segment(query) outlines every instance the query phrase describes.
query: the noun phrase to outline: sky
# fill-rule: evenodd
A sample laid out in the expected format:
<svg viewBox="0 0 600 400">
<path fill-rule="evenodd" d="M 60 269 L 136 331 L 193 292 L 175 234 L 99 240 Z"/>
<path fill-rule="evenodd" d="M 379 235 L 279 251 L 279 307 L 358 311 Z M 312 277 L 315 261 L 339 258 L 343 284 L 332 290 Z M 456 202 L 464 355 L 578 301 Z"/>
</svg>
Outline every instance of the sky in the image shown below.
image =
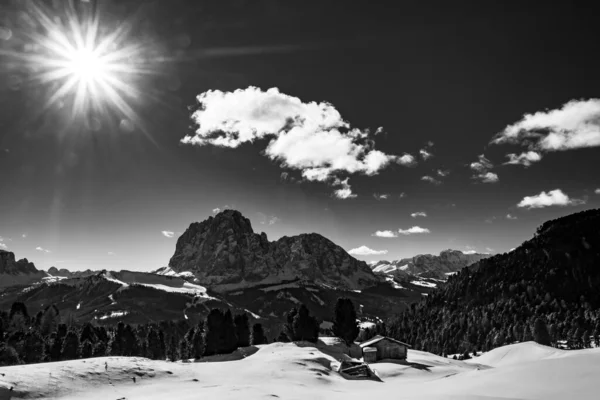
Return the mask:
<svg viewBox="0 0 600 400">
<path fill-rule="evenodd" d="M 0 41 L 0 246 L 34 262 L 38 268 L 153 270 L 168 264 L 178 238 L 189 225 L 227 208 L 237 209 L 250 219 L 255 232 L 265 232 L 270 240 L 308 232 L 319 232 L 362 260 L 396 259 L 448 249 L 494 253 L 506 252 L 533 236 L 536 227 L 547 220 L 600 206 L 600 87 L 595 10 L 574 2 L 539 6 L 534 4 L 468 5 L 427 2 L 362 2 L 194 1 L 89 1 L 70 8 L 14 2 L 1 5 Z M 79 31 L 88 32 L 95 15 L 98 28 L 94 43 L 75 41 Z M 81 55 L 95 52 L 96 63 L 86 63 Z M 78 17 L 76 25 L 61 23 L 69 15 Z"/>
</svg>

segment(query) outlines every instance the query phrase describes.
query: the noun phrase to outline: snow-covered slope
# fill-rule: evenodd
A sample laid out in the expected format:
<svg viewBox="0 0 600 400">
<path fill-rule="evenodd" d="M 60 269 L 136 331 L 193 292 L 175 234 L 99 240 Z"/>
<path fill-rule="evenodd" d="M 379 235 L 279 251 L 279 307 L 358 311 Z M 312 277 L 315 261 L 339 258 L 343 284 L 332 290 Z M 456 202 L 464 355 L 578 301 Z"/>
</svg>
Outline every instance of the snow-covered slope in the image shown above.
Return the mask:
<svg viewBox="0 0 600 400">
<path fill-rule="evenodd" d="M 4 376 L 0 376 L 0 398 L 7 395 L 8 388 L 14 387 L 14 398 L 97 399 L 141 399 L 156 400 L 170 398 L 181 400 L 202 398 L 209 399 L 295 399 L 362 400 L 366 398 L 423 399 L 433 400 L 452 399 L 484 400 L 503 399 L 587 400 L 596 399 L 600 388 L 597 377 L 600 373 L 600 349 L 571 351 L 569 356 L 558 358 L 547 358 L 540 353 L 540 358 L 531 355 L 533 343 L 522 343 L 510 351 L 528 355 L 526 362 L 502 365 L 495 368 L 439 357 L 429 353 L 409 350 L 407 363 L 380 362 L 371 365 L 381 380 L 347 380 L 335 372 L 340 360 L 347 357 L 341 353 L 341 347 L 333 345 L 291 344 L 276 343 L 255 349 L 248 348 L 226 357 L 215 357 L 200 363 L 174 363 L 136 358 L 122 358 L 112 357 L 1 368 Z"/>
</svg>

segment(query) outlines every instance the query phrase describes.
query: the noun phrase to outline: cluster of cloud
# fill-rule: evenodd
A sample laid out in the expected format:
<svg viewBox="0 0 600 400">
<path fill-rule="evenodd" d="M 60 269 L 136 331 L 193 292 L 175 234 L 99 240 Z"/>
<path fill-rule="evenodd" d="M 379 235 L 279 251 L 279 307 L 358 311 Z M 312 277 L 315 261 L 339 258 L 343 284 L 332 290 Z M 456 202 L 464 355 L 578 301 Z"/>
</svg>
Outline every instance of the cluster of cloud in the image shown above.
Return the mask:
<svg viewBox="0 0 600 400">
<path fill-rule="evenodd" d="M 506 217 L 506 219 L 513 220 L 519 219 L 517 217 L 510 214 L 507 214 Z"/>
<path fill-rule="evenodd" d="M 600 146 L 600 99 L 590 99 L 588 100 L 573 100 L 556 109 L 537 112 L 533 114 L 525 114 L 521 120 L 507 127 L 493 138 L 491 144 L 515 144 L 525 147 L 530 150 L 519 155 L 513 154 L 508 154 L 509 164 L 519 164 L 527 166 L 542 159 L 540 152 L 561 151 L 582 148 Z"/>
<path fill-rule="evenodd" d="M 374 250 L 364 245 L 350 250 L 347 252 L 352 255 L 364 256 L 377 255 L 383 255 L 388 253 L 388 251 L 386 250 Z"/>
<path fill-rule="evenodd" d="M 420 178 L 422 179 L 420 180 L 425 181 L 431 183 L 435 185 L 440 185 L 441 183 L 441 181 L 429 175 L 426 175 Z"/>
<path fill-rule="evenodd" d="M 411 213 L 411 217 L 415 218 L 420 217 L 427 217 L 427 213 L 423 211 L 421 211 L 417 212 Z"/>
<path fill-rule="evenodd" d="M 485 157 L 484 154 L 478 155 L 478 161 L 472 162 L 469 166 L 474 174 L 471 178 L 479 181 L 483 183 L 496 183 L 499 179 L 497 174 L 490 171 L 488 171 L 494 167 L 490 160 Z"/>
<path fill-rule="evenodd" d="M 571 198 L 560 189 L 557 189 L 546 192 L 542 191 L 540 194 L 532 196 L 525 196 L 517 205 L 517 207 L 530 209 L 539 208 L 543 208 L 553 206 L 571 206 L 585 204 L 585 200 L 581 199 L 575 199 Z"/>
<path fill-rule="evenodd" d="M 261 225 L 273 225 L 277 223 L 282 220 L 278 217 L 273 215 L 272 216 L 268 216 L 262 212 L 258 212 L 257 214 L 256 212 L 257 218 L 258 220 Z"/>
<path fill-rule="evenodd" d="M 373 197 L 377 200 L 386 200 L 388 199 L 390 195 L 386 193 L 383 194 L 375 193 L 374 192 Z"/>
<path fill-rule="evenodd" d="M 377 231 L 370 236 L 373 236 L 383 238 L 397 238 L 399 234 L 404 235 L 422 234 L 426 234 L 430 233 L 430 230 L 426 228 L 422 228 L 418 226 L 414 226 L 407 229 L 399 229 L 397 232 L 389 230 Z"/>
<path fill-rule="evenodd" d="M 435 185 L 439 185 L 443 182 L 439 178 L 444 178 L 449 175 L 450 171 L 449 170 L 436 169 L 434 172 L 435 177 L 431 175 L 426 175 L 421 177 L 421 180 L 424 181 L 431 183 Z"/>
<path fill-rule="evenodd" d="M 173 238 L 175 234 L 175 232 L 171 231 L 170 231 L 165 230 L 161 231 L 162 235 L 168 238 Z"/>
<path fill-rule="evenodd" d="M 254 86 L 229 92 L 211 90 L 197 96 L 198 107 L 191 117 L 198 127 L 194 135 L 187 135 L 180 141 L 185 144 L 206 145 L 233 148 L 262 139 L 271 139 L 262 153 L 272 160 L 280 163 L 281 167 L 300 171 L 303 179 L 327 183 L 339 187 L 334 193 L 335 197 L 345 199 L 355 197 L 345 176 L 358 173 L 370 176 L 375 175 L 392 163 L 408 166 L 416 164 L 415 157 L 409 154 L 391 155 L 375 149 L 375 143 L 372 137 L 381 132 L 381 127 L 374 132 L 353 128 L 344 120 L 334 106 L 325 102 L 304 103 L 298 98 L 281 93 L 276 87 L 264 91 Z"/>
<path fill-rule="evenodd" d="M 419 152 L 420 157 L 425 161 L 433 157 L 433 155 L 430 150 L 431 146 L 432 148 L 434 144 L 432 141 L 428 141 L 424 148 L 420 149 Z"/>
<path fill-rule="evenodd" d="M 221 207 L 217 207 L 213 209 L 212 208 L 212 213 L 215 214 L 216 214 L 222 211 L 227 210 L 231 208 L 229 205 L 225 205 Z"/>
<path fill-rule="evenodd" d="M 600 188 L 599 188 L 595 190 L 594 193 L 596 194 L 600 194 Z"/>
<path fill-rule="evenodd" d="M 43 248 L 39 246 L 34 249 L 37 251 L 38 251 L 46 253 L 51 253 L 51 251 L 47 249 Z"/>
</svg>

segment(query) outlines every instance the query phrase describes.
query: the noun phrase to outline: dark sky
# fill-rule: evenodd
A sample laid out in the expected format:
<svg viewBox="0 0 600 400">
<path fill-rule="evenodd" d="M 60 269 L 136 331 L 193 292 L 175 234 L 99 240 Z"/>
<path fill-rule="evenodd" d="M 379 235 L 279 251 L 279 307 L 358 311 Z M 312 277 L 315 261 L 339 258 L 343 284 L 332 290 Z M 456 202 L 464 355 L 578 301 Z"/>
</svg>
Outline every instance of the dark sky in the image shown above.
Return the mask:
<svg viewBox="0 0 600 400">
<path fill-rule="evenodd" d="M 41 267 L 150 270 L 167 264 L 178 236 L 192 222 L 206 219 L 217 208 L 234 207 L 250 218 L 256 231 L 265 231 L 271 240 L 304 232 L 319 232 L 348 250 L 365 246 L 388 254 L 360 257 L 366 260 L 398 258 L 448 249 L 505 252 L 529 238 L 543 221 L 600 205 L 599 148 L 591 145 L 559 151 L 538 151 L 544 158 L 530 166 L 504 164 L 508 153 L 522 153 L 524 144 L 489 145 L 494 136 L 530 113 L 561 109 L 566 102 L 600 98 L 597 10 L 575 3 L 485 2 L 461 5 L 454 2 L 236 1 L 107 1 L 96 4 L 101 26 L 112 27 L 124 22 L 134 26 L 122 44 L 141 43 L 148 59 L 143 64 L 152 73 L 128 77 L 139 93 L 128 101 L 139 118 L 133 129 L 123 129 L 118 111 L 102 116 L 93 130 L 67 107 L 41 107 L 57 88 L 30 80 L 37 72 L 13 54 L 25 48 L 28 8 L 18 2 L 3 5 L 0 23 L 0 151 L 0 244 Z M 233 91 L 251 86 L 266 90 L 273 87 L 304 102 L 329 102 L 353 128 L 385 131 L 375 136 L 375 148 L 393 155 L 412 154 L 417 164 L 409 167 L 392 163 L 374 175 L 348 174 L 355 198 L 335 199 L 331 183 L 281 180 L 282 171 L 298 179 L 301 173 L 265 156 L 267 138 L 233 148 L 185 145 L 179 141 L 196 129 L 190 115 L 198 95 L 208 90 Z M 526 197 L 557 189 L 570 198 L 565 204 L 537 208 L 516 207 Z M 468 166 L 484 153 L 494 166 L 484 170 L 498 175 L 498 182 L 488 184 L 472 178 L 475 172 Z M 416 226 L 428 229 L 429 233 L 403 235 L 396 232 Z M 591 121 L 591 136 L 600 131 L 600 113 Z M 375 231 L 393 231 L 397 238 L 372 237 Z M 425 161 L 417 155 L 425 147 L 434 156 Z M 436 177 L 440 185 L 421 180 L 425 175 Z M 435 174 L 437 169 L 450 171 L 445 178 Z M 46 12 L 59 14 L 65 10 L 49 7 Z M 165 237 L 161 231 L 174 231 L 174 238 Z M 427 217 L 410 217 L 414 212 L 425 212 Z M 388 194 L 387 199 L 376 199 L 373 194 Z"/>
</svg>

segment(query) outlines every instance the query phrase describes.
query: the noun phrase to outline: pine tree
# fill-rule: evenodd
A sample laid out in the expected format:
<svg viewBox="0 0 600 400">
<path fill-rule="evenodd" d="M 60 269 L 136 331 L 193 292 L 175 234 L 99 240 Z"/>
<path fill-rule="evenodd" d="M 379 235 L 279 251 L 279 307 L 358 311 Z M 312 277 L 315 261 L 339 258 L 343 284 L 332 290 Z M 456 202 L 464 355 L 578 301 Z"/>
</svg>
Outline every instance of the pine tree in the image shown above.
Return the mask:
<svg viewBox="0 0 600 400">
<path fill-rule="evenodd" d="M 17 352 L 13 347 L 4 345 L 5 344 L 0 344 L 0 366 L 6 366 L 17 365 L 21 363 L 19 356 Z"/>
<path fill-rule="evenodd" d="M 79 350 L 80 344 L 78 335 L 73 331 L 69 331 L 65 337 L 61 351 L 61 360 L 73 360 L 79 358 Z"/>
<path fill-rule="evenodd" d="M 250 330 L 248 317 L 246 313 L 242 314 L 235 315 L 234 320 L 235 329 L 237 337 L 237 347 L 246 347 L 250 345 Z"/>
<path fill-rule="evenodd" d="M 285 343 L 290 342 L 290 340 L 287 335 L 286 335 L 284 331 L 281 331 L 276 339 L 277 342 Z"/>
<path fill-rule="evenodd" d="M 259 345 L 266 344 L 266 337 L 265 337 L 262 325 L 263 324 L 257 323 L 253 325 L 252 330 L 252 345 Z"/>
<path fill-rule="evenodd" d="M 99 341 L 94 345 L 92 356 L 95 357 L 103 357 L 106 355 L 107 351 L 107 347 L 105 342 L 103 341 Z"/>
<path fill-rule="evenodd" d="M 189 346 L 187 340 L 184 338 L 182 338 L 179 343 L 179 353 L 180 357 L 182 360 L 186 360 L 190 358 Z"/>
<path fill-rule="evenodd" d="M 159 333 L 153 326 L 148 331 L 148 335 L 146 340 L 147 344 L 147 357 L 154 360 L 164 360 L 164 354 L 161 348 L 161 344 L 160 340 Z"/>
<path fill-rule="evenodd" d="M 86 359 L 86 358 L 90 358 L 93 356 L 93 352 L 94 348 L 90 340 L 86 339 L 85 341 L 81 343 L 80 350 L 81 358 Z"/>
<path fill-rule="evenodd" d="M 357 323 L 357 315 L 353 304 L 351 300 L 347 298 L 338 298 L 335 307 L 334 313 L 333 334 L 343 340 L 347 345 L 351 345 L 357 337 L 360 331 L 360 329 Z"/>
<path fill-rule="evenodd" d="M 223 341 L 220 353 L 228 354 L 234 351 L 238 348 L 238 338 L 236 333 L 236 329 L 231 312 L 229 309 L 223 314 Z"/>
<path fill-rule="evenodd" d="M 42 361 L 44 356 L 44 352 L 45 344 L 44 338 L 35 330 L 26 333 L 24 338 L 22 358 L 25 363 L 37 363 Z"/>
<path fill-rule="evenodd" d="M 179 358 L 179 344 L 177 338 L 173 333 L 170 338 L 168 350 L 168 359 L 173 362 L 177 361 Z"/>
<path fill-rule="evenodd" d="M 204 334 L 203 323 L 200 323 L 194 331 L 192 338 L 191 344 L 192 350 L 192 355 L 194 359 L 200 359 L 204 351 Z"/>
<path fill-rule="evenodd" d="M 311 316 L 307 307 L 303 303 L 297 313 L 294 317 L 292 325 L 295 339 L 295 341 L 303 341 L 316 342 L 318 341 L 319 325 L 317 322 L 315 317 Z"/>
<path fill-rule="evenodd" d="M 42 317 L 40 321 L 40 330 L 43 336 L 47 336 L 56 331 L 59 321 L 59 312 L 57 307 L 53 303 L 53 305 L 47 307 L 44 311 Z"/>
<path fill-rule="evenodd" d="M 550 346 L 551 344 L 551 338 L 547 328 L 547 326 L 543 319 L 538 317 L 534 323 L 533 330 L 533 334 L 535 342 L 543 345 Z"/>
</svg>

